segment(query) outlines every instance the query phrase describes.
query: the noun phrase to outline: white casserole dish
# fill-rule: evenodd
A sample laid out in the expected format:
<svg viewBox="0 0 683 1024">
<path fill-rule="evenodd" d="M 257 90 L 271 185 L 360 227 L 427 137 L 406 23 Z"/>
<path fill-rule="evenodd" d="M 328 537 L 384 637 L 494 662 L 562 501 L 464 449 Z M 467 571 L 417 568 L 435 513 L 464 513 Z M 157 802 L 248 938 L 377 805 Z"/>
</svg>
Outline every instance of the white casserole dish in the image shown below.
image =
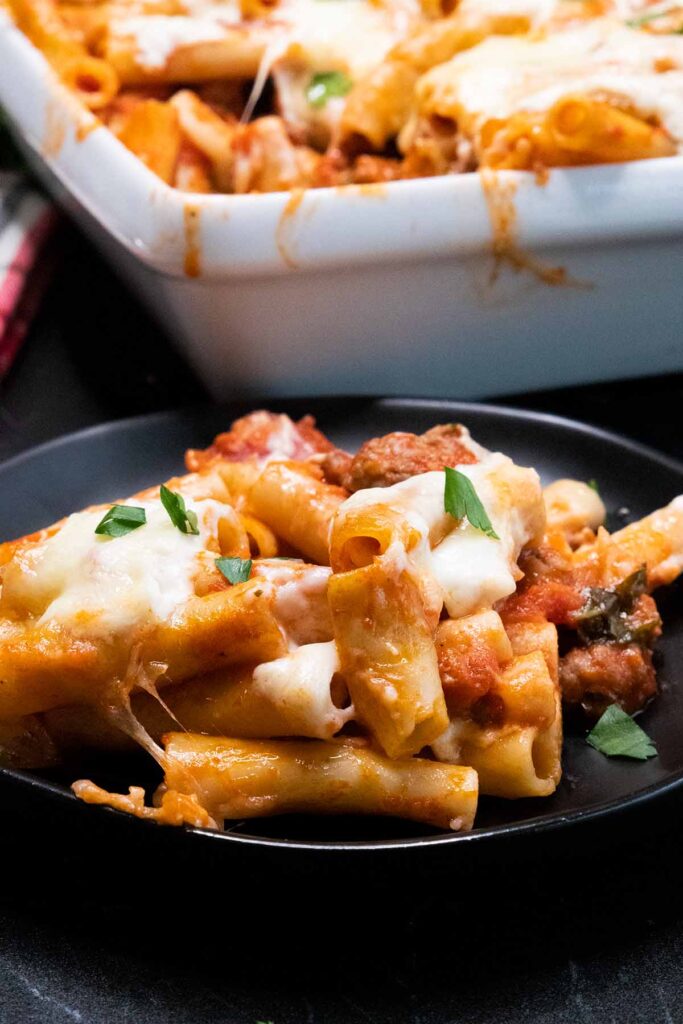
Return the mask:
<svg viewBox="0 0 683 1024">
<path fill-rule="evenodd" d="M 679 263 L 683 238 L 683 156 L 608 166 L 553 171 L 541 187 L 530 174 L 500 172 L 495 187 L 503 217 L 513 215 L 515 244 L 546 268 L 564 266 L 574 283 L 551 287 L 530 270 L 514 272 L 503 264 L 492 282 L 494 228 L 483 182 L 478 174 L 294 193 L 191 196 L 166 187 L 68 95 L 41 55 L 0 11 L 0 100 L 38 173 L 153 310 L 215 396 L 322 393 L 416 393 L 467 398 L 683 368 L 683 288 Z"/>
</svg>

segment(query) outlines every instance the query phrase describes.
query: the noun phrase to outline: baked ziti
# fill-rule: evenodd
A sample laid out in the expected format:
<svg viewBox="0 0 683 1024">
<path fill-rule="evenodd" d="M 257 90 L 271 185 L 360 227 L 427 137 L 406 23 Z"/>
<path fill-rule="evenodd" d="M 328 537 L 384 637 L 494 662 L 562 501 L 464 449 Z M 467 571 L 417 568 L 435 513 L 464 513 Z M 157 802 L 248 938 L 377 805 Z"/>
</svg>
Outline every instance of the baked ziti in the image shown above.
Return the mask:
<svg viewBox="0 0 683 1024">
<path fill-rule="evenodd" d="M 41 50 L 63 82 L 163 181 L 189 193 L 251 193 L 364 183 L 474 171 L 481 168 L 529 170 L 543 178 L 549 168 L 665 157 L 679 153 L 683 144 L 683 7 L 650 0 L 371 0 L 4 0 L 22 32 Z"/>
<path fill-rule="evenodd" d="M 106 804 L 158 822 L 220 828 L 226 820 L 293 812 L 393 815 L 452 831 L 472 828 L 479 794 L 510 799 L 551 795 L 561 779 L 562 707 L 584 717 L 591 743 L 605 753 L 645 759 L 656 752 L 633 717 L 658 691 L 651 653 L 662 627 L 652 593 L 683 571 L 683 497 L 612 534 L 604 528 L 605 508 L 594 484 L 564 478 L 543 488 L 536 472 L 480 445 L 461 424 L 444 424 L 419 435 L 399 432 L 367 440 L 355 455 L 336 448 L 307 416 L 300 420 L 261 411 L 238 420 L 206 449 L 186 452 L 187 473 L 132 496 L 76 513 L 49 527 L 0 546 L 0 748 L 4 765 L 41 768 L 96 750 L 121 754 L 140 745 L 159 763 L 165 777 L 150 802 L 140 786 L 118 795 L 82 778 L 72 788 L 85 802 Z"/>
</svg>

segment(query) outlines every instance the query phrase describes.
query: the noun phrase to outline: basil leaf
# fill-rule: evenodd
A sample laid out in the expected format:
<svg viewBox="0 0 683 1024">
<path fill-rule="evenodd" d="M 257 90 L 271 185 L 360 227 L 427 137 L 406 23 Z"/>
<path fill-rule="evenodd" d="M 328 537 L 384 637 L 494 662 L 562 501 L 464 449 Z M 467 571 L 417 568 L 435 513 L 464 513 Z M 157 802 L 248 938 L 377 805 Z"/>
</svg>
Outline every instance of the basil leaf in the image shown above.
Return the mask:
<svg viewBox="0 0 683 1024">
<path fill-rule="evenodd" d="M 656 746 L 639 725 L 616 703 L 608 707 L 586 738 L 587 742 L 596 749 L 607 756 L 619 756 L 640 760 L 644 760 L 657 755 Z"/>
<path fill-rule="evenodd" d="M 596 494 L 600 495 L 599 494 L 599 488 L 596 480 L 593 478 L 587 481 L 587 486 L 594 490 Z"/>
<path fill-rule="evenodd" d="M 309 105 L 317 109 L 324 108 L 330 99 L 347 95 L 353 84 L 352 80 L 343 72 L 339 71 L 318 72 L 312 76 L 306 89 L 306 97 Z"/>
<path fill-rule="evenodd" d="M 630 611 L 636 599 L 646 591 L 647 587 L 647 577 L 646 566 L 644 565 L 637 570 L 622 581 L 613 589 L 618 598 L 621 606 L 624 611 Z"/>
<path fill-rule="evenodd" d="M 247 581 L 250 576 L 252 565 L 252 559 L 242 559 L 238 557 L 223 557 L 215 560 L 215 565 L 226 579 L 233 585 Z"/>
<path fill-rule="evenodd" d="M 635 626 L 629 626 L 624 628 L 622 636 L 619 641 L 622 643 L 636 643 L 645 646 L 647 646 L 654 641 L 661 626 L 661 621 L 658 617 L 647 621 Z"/>
<path fill-rule="evenodd" d="M 659 620 L 655 619 L 635 625 L 630 622 L 628 617 L 638 597 L 647 590 L 647 573 L 644 565 L 611 589 L 599 588 L 591 588 L 585 591 L 586 602 L 572 618 L 580 639 L 584 644 L 612 642 L 626 644 L 634 642 L 647 643 L 659 627 Z"/>
<path fill-rule="evenodd" d="M 470 479 L 465 475 L 456 470 L 445 466 L 444 510 L 454 518 L 460 520 L 466 517 L 471 525 L 493 539 L 500 539 L 495 531 Z"/>
<path fill-rule="evenodd" d="M 146 513 L 144 508 L 138 507 L 114 504 L 105 514 L 95 529 L 95 534 L 113 537 L 118 537 L 128 534 L 146 523 Z"/>
<path fill-rule="evenodd" d="M 185 534 L 199 535 L 199 531 L 196 513 L 186 509 L 184 500 L 181 494 L 169 490 L 165 485 L 161 485 L 160 492 L 160 499 L 174 526 Z"/>
</svg>

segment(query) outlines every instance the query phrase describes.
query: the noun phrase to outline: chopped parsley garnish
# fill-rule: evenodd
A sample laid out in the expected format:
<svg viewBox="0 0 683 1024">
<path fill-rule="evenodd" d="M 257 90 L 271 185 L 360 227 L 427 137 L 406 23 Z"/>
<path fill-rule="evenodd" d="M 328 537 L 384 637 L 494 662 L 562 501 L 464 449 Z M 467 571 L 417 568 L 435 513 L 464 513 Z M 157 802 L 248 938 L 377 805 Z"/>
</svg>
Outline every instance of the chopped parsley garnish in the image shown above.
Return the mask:
<svg viewBox="0 0 683 1024">
<path fill-rule="evenodd" d="M 181 494 L 169 490 L 165 485 L 161 485 L 160 492 L 160 499 L 174 526 L 184 534 L 199 535 L 199 530 L 196 512 L 186 509 L 184 500 Z"/>
<path fill-rule="evenodd" d="M 252 565 L 252 559 L 242 559 L 238 557 L 223 557 L 215 560 L 215 565 L 226 579 L 233 585 L 239 583 L 246 582 L 250 576 Z"/>
<path fill-rule="evenodd" d="M 621 644 L 640 643 L 648 643 L 659 626 L 658 618 L 635 624 L 629 621 L 629 616 L 638 597 L 647 590 L 647 569 L 643 566 L 611 589 L 591 588 L 586 591 L 586 601 L 573 618 L 580 639 L 584 644 L 613 642 Z"/>
<path fill-rule="evenodd" d="M 353 84 L 348 75 L 340 71 L 329 71 L 313 74 L 306 89 L 306 97 L 309 105 L 317 109 L 325 107 L 330 99 L 347 95 Z"/>
<path fill-rule="evenodd" d="M 495 539 L 500 539 L 495 531 L 470 479 L 465 474 L 446 466 L 445 473 L 444 510 L 454 518 L 460 520 L 466 517 L 471 526 L 479 530 L 489 537 Z"/>
<path fill-rule="evenodd" d="M 95 534 L 113 537 L 119 537 L 125 535 L 138 528 L 146 523 L 146 513 L 144 508 L 140 507 L 114 504 L 105 514 L 95 529 Z"/>
<path fill-rule="evenodd" d="M 639 725 L 616 703 L 608 707 L 586 738 L 588 743 L 606 756 L 619 756 L 640 760 L 644 760 L 657 755 L 656 746 Z"/>
</svg>

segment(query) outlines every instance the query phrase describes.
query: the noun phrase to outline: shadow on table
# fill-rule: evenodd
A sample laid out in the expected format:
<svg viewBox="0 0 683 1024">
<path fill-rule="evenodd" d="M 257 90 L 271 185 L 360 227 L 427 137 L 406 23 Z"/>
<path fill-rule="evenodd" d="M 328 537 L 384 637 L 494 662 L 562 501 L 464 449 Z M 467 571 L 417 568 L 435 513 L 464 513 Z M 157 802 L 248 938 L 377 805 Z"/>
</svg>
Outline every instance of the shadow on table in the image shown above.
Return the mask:
<svg viewBox="0 0 683 1024">
<path fill-rule="evenodd" d="M 26 984 L 68 1008 L 76 1021 L 217 1021 L 233 1024 L 410 1020 L 420 1024 L 488 1021 L 571 1022 L 612 1020 L 669 1024 L 683 1019 L 677 978 L 683 943 L 675 927 L 683 914 L 683 894 L 679 881 L 683 848 L 682 799 L 672 795 L 638 812 L 529 839 L 376 854 L 282 852 L 251 848 L 236 856 L 215 843 L 196 844 L 191 837 L 101 814 L 96 828 L 61 830 L 35 819 L 16 824 L 5 843 L 3 910 L 0 956 L 7 965 L 9 949 Z M 36 1020 L 61 1020 L 54 1007 Z M 40 971 L 49 969 L 49 981 L 43 990 Z M 112 998 L 122 1016 L 112 1015 Z"/>
</svg>

